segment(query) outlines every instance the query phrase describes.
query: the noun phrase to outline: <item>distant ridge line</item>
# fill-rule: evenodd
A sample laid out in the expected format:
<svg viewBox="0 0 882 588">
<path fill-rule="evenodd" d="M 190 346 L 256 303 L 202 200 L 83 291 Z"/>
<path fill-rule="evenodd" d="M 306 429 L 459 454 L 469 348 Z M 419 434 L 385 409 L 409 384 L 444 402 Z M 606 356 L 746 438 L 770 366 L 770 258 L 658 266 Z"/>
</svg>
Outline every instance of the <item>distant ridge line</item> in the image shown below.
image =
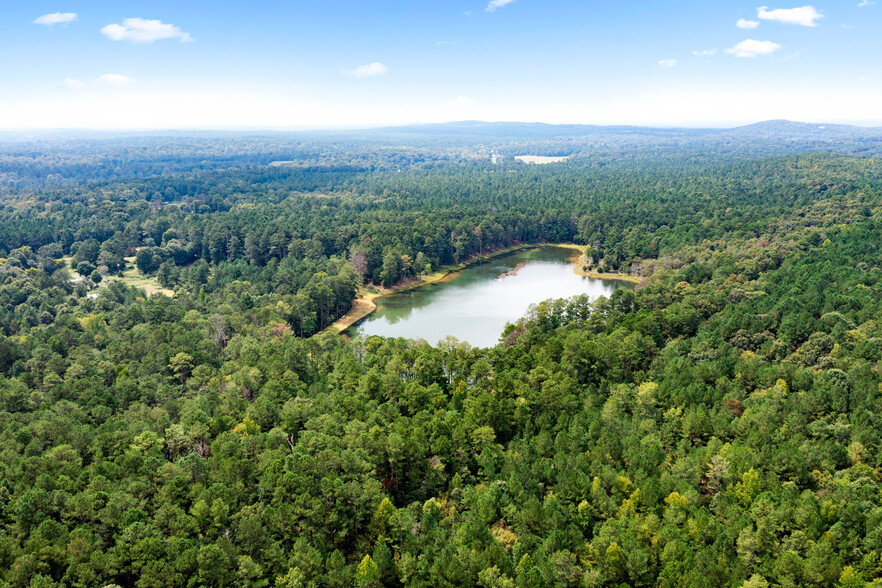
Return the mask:
<svg viewBox="0 0 882 588">
<path fill-rule="evenodd" d="M 814 136 L 820 138 L 839 139 L 848 137 L 861 138 L 882 136 L 882 127 L 864 127 L 844 124 L 806 123 L 779 119 L 759 122 L 741 126 L 726 128 L 655 127 L 647 126 L 615 125 L 552 124 L 546 123 L 463 121 L 371 128 L 366 133 L 436 135 L 458 135 L 504 137 L 572 137 L 611 134 L 625 134 L 682 137 L 696 137 L 712 135 L 725 135 L 767 137 L 784 136 L 803 138 Z"/>
</svg>

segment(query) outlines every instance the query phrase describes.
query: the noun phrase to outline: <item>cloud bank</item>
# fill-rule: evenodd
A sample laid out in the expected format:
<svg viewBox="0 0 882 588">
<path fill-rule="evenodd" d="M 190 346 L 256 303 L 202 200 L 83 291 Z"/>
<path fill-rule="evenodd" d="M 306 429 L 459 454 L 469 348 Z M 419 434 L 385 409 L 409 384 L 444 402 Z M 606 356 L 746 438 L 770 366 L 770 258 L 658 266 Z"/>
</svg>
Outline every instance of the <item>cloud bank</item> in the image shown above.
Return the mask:
<svg viewBox="0 0 882 588">
<path fill-rule="evenodd" d="M 105 74 L 98 77 L 96 81 L 109 85 L 121 87 L 130 85 L 136 81 L 132 78 L 121 74 Z"/>
<path fill-rule="evenodd" d="M 78 16 L 77 13 L 65 13 L 57 12 L 43 15 L 34 20 L 33 23 L 47 26 L 51 26 L 57 24 L 66 24 L 77 20 Z"/>
<path fill-rule="evenodd" d="M 810 5 L 801 7 L 789 9 L 775 9 L 769 10 L 768 7 L 761 7 L 757 9 L 757 17 L 762 20 L 775 21 L 787 24 L 791 24 L 809 27 L 813 27 L 817 26 L 816 20 L 823 18 L 823 15 L 818 12 L 813 6 Z"/>
<path fill-rule="evenodd" d="M 757 21 L 745 19 L 742 18 L 737 21 L 736 26 L 742 29 L 754 29 L 758 27 L 760 23 Z"/>
<path fill-rule="evenodd" d="M 373 77 L 387 73 L 388 69 L 384 64 L 377 62 L 372 62 L 372 63 L 360 66 L 352 70 L 344 70 L 343 74 L 358 78 Z"/>
<path fill-rule="evenodd" d="M 776 43 L 769 41 L 760 41 L 748 39 L 737 44 L 731 48 L 725 50 L 726 53 L 741 58 L 754 58 L 758 56 L 771 54 L 783 47 Z"/>
<path fill-rule="evenodd" d="M 516 0 L 491 0 L 491 1 L 486 8 L 486 11 L 490 12 L 494 12 L 497 8 L 501 8 L 515 1 Z"/>
<path fill-rule="evenodd" d="M 125 41 L 135 43 L 152 43 L 158 40 L 177 39 L 181 42 L 187 42 L 192 41 L 191 36 L 174 25 L 164 23 L 159 20 L 150 20 L 139 18 L 127 18 L 120 24 L 111 24 L 101 28 L 101 33 L 110 39 L 116 41 Z"/>
</svg>

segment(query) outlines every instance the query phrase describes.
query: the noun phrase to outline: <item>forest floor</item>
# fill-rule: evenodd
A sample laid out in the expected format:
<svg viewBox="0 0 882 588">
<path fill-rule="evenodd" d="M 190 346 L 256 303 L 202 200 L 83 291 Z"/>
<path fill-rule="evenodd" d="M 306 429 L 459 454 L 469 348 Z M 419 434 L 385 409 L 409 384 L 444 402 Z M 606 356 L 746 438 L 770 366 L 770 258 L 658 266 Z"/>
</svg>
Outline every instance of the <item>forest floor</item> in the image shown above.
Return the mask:
<svg viewBox="0 0 882 588">
<path fill-rule="evenodd" d="M 373 286 L 360 288 L 350 311 L 321 332 L 339 334 L 375 311 L 377 307 L 375 301 L 378 298 L 410 290 L 441 281 L 450 276 L 474 264 L 517 251 L 539 247 L 557 247 L 571 249 L 579 252 L 580 257 L 574 259 L 574 270 L 577 274 L 595 279 L 627 281 L 637 284 L 643 282 L 643 278 L 621 274 L 586 272 L 582 270 L 586 247 L 570 243 L 540 243 L 538 244 L 521 244 L 479 255 L 459 264 L 443 268 L 436 272 L 416 278 L 407 279 L 390 288 Z"/>
</svg>

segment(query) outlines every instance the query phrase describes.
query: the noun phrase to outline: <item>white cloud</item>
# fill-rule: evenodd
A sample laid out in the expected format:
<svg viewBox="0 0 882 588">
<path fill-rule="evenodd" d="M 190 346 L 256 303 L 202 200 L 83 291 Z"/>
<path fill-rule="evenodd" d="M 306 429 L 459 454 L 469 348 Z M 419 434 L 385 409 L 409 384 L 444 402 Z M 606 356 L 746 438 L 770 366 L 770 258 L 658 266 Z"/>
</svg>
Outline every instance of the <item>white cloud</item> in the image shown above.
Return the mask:
<svg viewBox="0 0 882 588">
<path fill-rule="evenodd" d="M 859 7 L 864 7 L 869 6 L 875 4 L 875 2 L 871 0 L 860 0 L 862 1 L 856 5 Z"/>
<path fill-rule="evenodd" d="M 388 69 L 384 64 L 377 62 L 372 62 L 372 63 L 360 66 L 353 70 L 344 70 L 342 74 L 360 78 L 365 77 L 371 77 L 381 75 L 387 73 Z"/>
<path fill-rule="evenodd" d="M 760 41 L 748 39 L 737 44 L 731 48 L 725 50 L 726 53 L 741 58 L 753 58 L 762 55 L 768 55 L 780 49 L 782 45 L 769 41 Z"/>
<path fill-rule="evenodd" d="M 152 43 L 158 40 L 171 39 L 178 39 L 182 42 L 192 41 L 191 36 L 174 25 L 164 23 L 159 20 L 150 20 L 139 18 L 127 18 L 120 24 L 111 24 L 101 28 L 101 33 L 110 39 L 116 41 L 126 41 L 134 43 Z"/>
<path fill-rule="evenodd" d="M 448 105 L 453 106 L 465 106 L 473 104 L 473 101 L 467 97 L 462 95 L 460 95 L 455 98 L 449 101 L 448 100 Z"/>
<path fill-rule="evenodd" d="M 662 67 L 669 68 L 676 66 L 678 60 L 674 59 L 664 59 L 659 61 L 658 60 L 658 65 Z"/>
<path fill-rule="evenodd" d="M 742 29 L 754 29 L 758 27 L 760 23 L 757 21 L 745 19 L 742 18 L 737 21 L 736 26 Z"/>
<path fill-rule="evenodd" d="M 765 6 L 757 8 L 757 17 L 762 20 L 777 21 L 786 24 L 792 24 L 809 27 L 818 26 L 815 21 L 824 17 L 813 6 L 810 5 L 801 7 L 789 9 L 774 9 L 770 10 Z"/>
<path fill-rule="evenodd" d="M 130 85 L 136 81 L 131 77 L 119 74 L 104 74 L 97 78 L 98 81 L 106 84 L 120 87 Z"/>
<path fill-rule="evenodd" d="M 716 48 L 705 50 L 697 50 L 692 52 L 693 55 L 699 57 L 709 57 L 714 55 L 718 52 Z"/>
<path fill-rule="evenodd" d="M 83 87 L 84 83 L 79 80 L 70 78 L 63 79 L 62 85 L 65 87 L 74 89 Z"/>
<path fill-rule="evenodd" d="M 51 26 L 55 24 L 66 24 L 77 20 L 77 13 L 65 13 L 57 12 L 43 15 L 34 20 L 33 23 L 47 26 Z"/>
<path fill-rule="evenodd" d="M 497 8 L 501 8 L 515 1 L 516 0 L 491 0 L 486 9 L 486 11 L 491 12 L 495 11 Z"/>
</svg>

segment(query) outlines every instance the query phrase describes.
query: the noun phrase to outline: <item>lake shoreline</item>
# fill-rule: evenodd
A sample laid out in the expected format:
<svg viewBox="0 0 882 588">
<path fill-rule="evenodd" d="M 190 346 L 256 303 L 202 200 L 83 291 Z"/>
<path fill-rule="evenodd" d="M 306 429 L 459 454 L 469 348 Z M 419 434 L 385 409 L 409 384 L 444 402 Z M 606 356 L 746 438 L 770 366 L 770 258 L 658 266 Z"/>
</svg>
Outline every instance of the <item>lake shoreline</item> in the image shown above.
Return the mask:
<svg viewBox="0 0 882 588">
<path fill-rule="evenodd" d="M 520 244 L 475 256 L 459 264 L 445 267 L 429 275 L 411 279 L 398 286 L 390 288 L 360 288 L 351 308 L 347 313 L 318 334 L 330 333 L 341 334 L 347 329 L 373 313 L 378 308 L 374 301 L 378 298 L 408 291 L 441 281 L 470 266 L 504 255 L 524 250 L 546 247 L 558 247 L 577 251 L 581 254 L 573 261 L 573 269 L 576 274 L 586 277 L 607 281 L 621 281 L 639 284 L 644 279 L 624 274 L 613 274 L 582 271 L 581 259 L 585 256 L 586 247 L 571 243 L 532 243 L 528 244 Z"/>
<path fill-rule="evenodd" d="M 596 279 L 610 281 L 617 281 L 624 282 L 640 286 L 645 285 L 647 278 L 635 276 L 628 274 L 591 271 L 587 271 L 582 268 L 588 266 L 588 261 L 587 252 L 583 252 L 575 264 L 574 272 L 581 276 Z"/>
</svg>

